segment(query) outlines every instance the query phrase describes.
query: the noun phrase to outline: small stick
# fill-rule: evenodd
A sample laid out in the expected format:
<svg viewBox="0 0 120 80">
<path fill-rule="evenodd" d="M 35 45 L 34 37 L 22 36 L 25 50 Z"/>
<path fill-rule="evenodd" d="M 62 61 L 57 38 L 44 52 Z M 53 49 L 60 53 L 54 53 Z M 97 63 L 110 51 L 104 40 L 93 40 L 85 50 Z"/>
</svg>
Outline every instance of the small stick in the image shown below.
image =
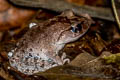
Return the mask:
<svg viewBox="0 0 120 80">
<path fill-rule="evenodd" d="M 113 0 L 111 0 L 113 10 L 115 17 L 116 20 L 120 31 L 120 21 L 119 16 L 117 12 L 116 6 L 115 5 L 115 1 Z"/>
<path fill-rule="evenodd" d="M 81 16 L 81 14 L 88 14 L 92 17 L 96 18 L 103 19 L 111 21 L 115 21 L 115 19 L 112 13 L 112 9 L 110 8 L 103 8 L 99 7 L 85 6 L 87 5 L 80 6 L 69 3 L 67 1 L 63 0 L 51 0 L 53 1 L 49 0 L 8 0 L 11 2 L 16 5 L 27 7 L 29 7 L 41 9 L 45 9 L 57 12 L 62 12 L 67 9 L 72 9 L 76 15 Z"/>
</svg>

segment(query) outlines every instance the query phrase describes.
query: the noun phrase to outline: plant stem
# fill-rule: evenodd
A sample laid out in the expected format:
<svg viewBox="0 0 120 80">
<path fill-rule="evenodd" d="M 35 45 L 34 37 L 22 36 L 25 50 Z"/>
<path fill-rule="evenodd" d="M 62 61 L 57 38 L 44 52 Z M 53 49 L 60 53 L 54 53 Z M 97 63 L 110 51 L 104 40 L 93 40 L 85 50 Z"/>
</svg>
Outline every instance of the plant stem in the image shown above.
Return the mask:
<svg viewBox="0 0 120 80">
<path fill-rule="evenodd" d="M 115 17 L 116 20 L 120 31 L 120 21 L 119 16 L 117 12 L 116 6 L 115 5 L 115 1 L 113 0 L 111 0 L 113 10 Z"/>
</svg>

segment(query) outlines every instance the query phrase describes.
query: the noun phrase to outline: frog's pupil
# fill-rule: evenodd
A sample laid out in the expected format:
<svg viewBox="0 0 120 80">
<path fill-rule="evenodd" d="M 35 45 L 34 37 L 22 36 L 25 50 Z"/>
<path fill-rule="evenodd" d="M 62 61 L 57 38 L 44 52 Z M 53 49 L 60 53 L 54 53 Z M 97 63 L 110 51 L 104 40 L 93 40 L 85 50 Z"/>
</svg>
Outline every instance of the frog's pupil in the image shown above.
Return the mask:
<svg viewBox="0 0 120 80">
<path fill-rule="evenodd" d="M 81 24 L 77 24 L 77 28 L 80 32 L 82 29 L 82 28 Z"/>
<path fill-rule="evenodd" d="M 72 32 L 73 32 L 77 33 L 75 32 L 80 31 L 82 30 L 82 28 L 81 24 L 77 24 L 76 27 L 71 27 Z"/>
</svg>

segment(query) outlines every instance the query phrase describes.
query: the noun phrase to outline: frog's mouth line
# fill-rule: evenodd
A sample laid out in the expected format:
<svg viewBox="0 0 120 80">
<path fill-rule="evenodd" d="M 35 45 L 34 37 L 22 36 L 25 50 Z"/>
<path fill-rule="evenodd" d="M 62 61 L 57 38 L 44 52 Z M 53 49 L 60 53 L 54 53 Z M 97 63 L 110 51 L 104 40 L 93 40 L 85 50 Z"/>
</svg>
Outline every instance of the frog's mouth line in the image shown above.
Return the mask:
<svg viewBox="0 0 120 80">
<path fill-rule="evenodd" d="M 58 44 L 65 44 L 70 42 L 74 42 L 76 40 L 80 38 L 84 35 L 86 34 L 86 33 L 89 29 L 90 28 L 89 25 L 85 25 L 88 27 L 86 29 L 82 29 L 82 32 L 80 31 L 76 33 L 75 33 L 71 31 L 73 34 L 73 36 L 69 36 L 73 39 L 71 41 L 70 37 L 69 39 L 66 40 L 68 41 L 61 42 Z M 60 35 L 57 40 L 59 42 L 60 39 L 62 35 L 65 31 L 70 31 L 70 28 L 60 33 Z"/>
</svg>

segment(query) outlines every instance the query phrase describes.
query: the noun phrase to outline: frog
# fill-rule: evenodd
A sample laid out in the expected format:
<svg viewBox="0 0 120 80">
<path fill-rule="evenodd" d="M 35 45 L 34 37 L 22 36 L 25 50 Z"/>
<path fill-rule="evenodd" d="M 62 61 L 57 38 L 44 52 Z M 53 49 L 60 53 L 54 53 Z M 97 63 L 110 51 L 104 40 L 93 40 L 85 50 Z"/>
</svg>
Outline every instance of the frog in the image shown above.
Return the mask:
<svg viewBox="0 0 120 80">
<path fill-rule="evenodd" d="M 61 50 L 65 47 L 65 45 L 71 42 L 73 42 L 77 40 L 85 34 L 89 29 L 92 23 L 92 19 L 91 21 L 90 17 L 82 16 L 76 16 L 73 11 L 69 10 L 62 12 L 61 14 L 56 16 L 41 23 L 37 23 L 29 30 L 25 33 L 21 39 L 17 42 L 16 47 L 11 53 L 12 53 L 10 57 L 9 55 L 9 62 L 11 66 L 12 67 L 17 70 L 27 75 L 32 75 L 39 72 L 43 72 L 53 67 L 58 66 L 65 65 L 65 64 L 70 62 L 70 59 L 66 57 L 66 53 L 63 52 L 61 56 L 59 55 Z"/>
</svg>

